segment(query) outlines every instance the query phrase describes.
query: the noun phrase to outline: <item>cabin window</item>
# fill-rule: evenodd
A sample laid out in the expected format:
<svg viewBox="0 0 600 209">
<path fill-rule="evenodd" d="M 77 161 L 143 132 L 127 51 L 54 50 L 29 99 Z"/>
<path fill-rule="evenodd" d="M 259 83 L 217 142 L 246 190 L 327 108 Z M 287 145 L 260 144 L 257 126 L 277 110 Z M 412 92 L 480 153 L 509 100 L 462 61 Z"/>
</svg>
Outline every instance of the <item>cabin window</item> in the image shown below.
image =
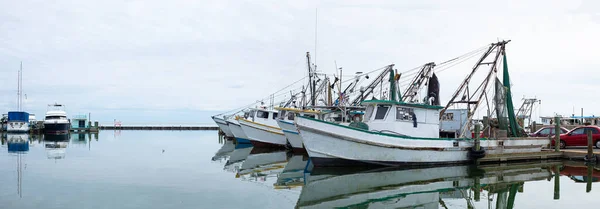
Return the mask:
<svg viewBox="0 0 600 209">
<path fill-rule="evenodd" d="M 285 119 L 285 118 L 288 114 L 287 113 L 289 112 L 284 111 L 280 111 L 279 114 L 281 117 L 280 119 Z"/>
<path fill-rule="evenodd" d="M 335 117 L 333 117 L 333 118 L 335 122 L 341 122 L 342 121 L 342 117 L 343 116 L 339 115 Z"/>
<path fill-rule="evenodd" d="M 397 106 L 396 118 L 397 120 L 406 121 L 412 121 L 413 119 L 414 111 L 412 108 L 398 107 Z"/>
<path fill-rule="evenodd" d="M 273 115 L 272 119 L 276 119 L 278 115 L 278 113 L 272 113 Z"/>
<path fill-rule="evenodd" d="M 287 119 L 290 120 L 294 120 L 295 116 L 296 115 L 292 112 L 288 112 L 287 115 Z"/>
<path fill-rule="evenodd" d="M 269 113 L 266 111 L 257 111 L 256 117 L 259 118 L 269 119 L 268 118 Z"/>
<path fill-rule="evenodd" d="M 373 105 L 369 105 L 369 107 L 368 105 L 365 112 L 364 121 L 366 122 L 370 119 L 373 113 L 374 107 Z"/>
<path fill-rule="evenodd" d="M 253 120 L 255 111 L 253 110 L 249 111 L 244 113 L 244 117 L 245 119 L 252 118 Z"/>
<path fill-rule="evenodd" d="M 385 119 L 386 116 L 388 111 L 390 108 L 390 106 L 386 105 L 378 105 L 377 110 L 375 117 L 376 120 L 381 120 Z"/>
<path fill-rule="evenodd" d="M 308 114 L 303 116 L 311 118 L 313 118 L 313 119 L 317 117 L 314 115 Z"/>
<path fill-rule="evenodd" d="M 46 116 L 46 119 L 49 120 L 53 120 L 64 119 L 68 119 L 64 116 Z"/>
<path fill-rule="evenodd" d="M 453 121 L 454 119 L 454 113 L 444 113 L 442 116 L 441 121 Z"/>
</svg>

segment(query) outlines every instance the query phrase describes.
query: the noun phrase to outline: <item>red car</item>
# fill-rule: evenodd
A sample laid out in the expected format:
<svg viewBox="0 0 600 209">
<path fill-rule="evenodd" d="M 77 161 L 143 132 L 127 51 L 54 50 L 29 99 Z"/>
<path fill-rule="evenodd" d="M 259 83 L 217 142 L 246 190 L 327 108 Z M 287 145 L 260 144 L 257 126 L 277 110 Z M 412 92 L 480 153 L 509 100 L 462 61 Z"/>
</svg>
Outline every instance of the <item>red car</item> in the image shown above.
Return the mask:
<svg viewBox="0 0 600 209">
<path fill-rule="evenodd" d="M 596 126 L 582 126 L 575 128 L 565 134 L 560 134 L 560 148 L 564 148 L 567 146 L 587 146 L 587 131 L 590 130 L 592 131 L 593 144 L 598 148 L 600 148 L 600 127 Z M 554 139 L 551 144 L 554 145 Z"/>
<path fill-rule="evenodd" d="M 550 135 L 554 135 L 555 129 L 555 127 L 553 126 L 545 126 L 535 132 L 530 134 L 529 136 L 534 137 L 547 137 Z M 569 130 L 563 127 L 559 127 L 561 128 L 561 134 L 567 133 Z"/>
</svg>

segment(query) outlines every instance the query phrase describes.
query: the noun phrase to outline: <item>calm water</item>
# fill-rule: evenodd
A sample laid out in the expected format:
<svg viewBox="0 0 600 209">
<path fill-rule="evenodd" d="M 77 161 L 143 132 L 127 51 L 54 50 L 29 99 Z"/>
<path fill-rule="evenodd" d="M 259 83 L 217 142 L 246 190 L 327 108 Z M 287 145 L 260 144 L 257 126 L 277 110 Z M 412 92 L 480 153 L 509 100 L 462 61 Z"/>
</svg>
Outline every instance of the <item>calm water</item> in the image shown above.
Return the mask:
<svg viewBox="0 0 600 209">
<path fill-rule="evenodd" d="M 261 150 L 218 139 L 217 132 L 125 131 L 118 132 L 104 131 L 97 135 L 71 135 L 68 139 L 38 137 L 23 135 L 9 135 L 3 137 L 0 153 L 0 208 L 241 208 L 470 208 L 597 208 L 600 201 L 600 184 L 586 181 L 600 181 L 600 168 L 587 167 L 581 162 L 537 162 L 478 167 L 456 166 L 414 169 L 339 169 L 313 168 L 306 157 L 277 150 Z M 555 168 L 560 169 L 559 190 L 555 195 L 556 178 L 552 172 Z M 587 178 L 589 170 L 595 177 Z"/>
</svg>

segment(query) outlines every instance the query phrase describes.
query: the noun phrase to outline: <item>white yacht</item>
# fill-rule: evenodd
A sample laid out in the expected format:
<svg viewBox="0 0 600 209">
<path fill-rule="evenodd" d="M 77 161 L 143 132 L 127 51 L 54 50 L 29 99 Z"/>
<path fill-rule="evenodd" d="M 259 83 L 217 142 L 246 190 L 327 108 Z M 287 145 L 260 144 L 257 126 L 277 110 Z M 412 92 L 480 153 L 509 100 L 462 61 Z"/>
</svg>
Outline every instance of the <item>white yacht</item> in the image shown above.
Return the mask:
<svg viewBox="0 0 600 209">
<path fill-rule="evenodd" d="M 67 115 L 64 109 L 64 105 L 55 103 L 48 105 L 48 110 L 46 113 L 44 121 L 44 132 L 47 134 L 68 134 L 70 127 L 70 122 L 67 118 Z"/>
</svg>

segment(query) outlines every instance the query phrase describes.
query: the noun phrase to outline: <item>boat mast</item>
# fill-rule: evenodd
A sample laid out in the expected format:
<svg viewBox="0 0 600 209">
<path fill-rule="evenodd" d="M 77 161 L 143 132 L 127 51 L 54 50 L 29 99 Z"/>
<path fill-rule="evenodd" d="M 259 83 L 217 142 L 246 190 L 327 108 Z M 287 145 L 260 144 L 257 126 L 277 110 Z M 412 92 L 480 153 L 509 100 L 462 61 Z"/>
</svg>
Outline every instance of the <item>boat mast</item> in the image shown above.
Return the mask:
<svg viewBox="0 0 600 209">
<path fill-rule="evenodd" d="M 487 102 L 487 92 L 490 80 L 492 80 L 492 75 L 496 74 L 498 65 L 502 55 L 504 55 L 505 46 L 510 40 L 490 44 L 488 49 L 481 57 L 472 69 L 472 70 L 463 81 L 459 87 L 455 92 L 447 104 L 440 112 L 440 121 L 447 110 L 451 107 L 458 104 L 466 104 L 468 113 L 467 114 L 466 124 L 463 127 L 459 137 L 463 137 L 470 126 L 472 118 L 485 96 Z M 474 91 L 470 90 L 471 79 L 481 65 L 490 66 L 489 70 L 484 80 L 476 87 Z M 494 52 L 496 53 L 491 61 L 485 62 L 489 55 L 493 54 Z"/>
<path fill-rule="evenodd" d="M 394 70 L 390 70 L 389 77 L 390 87 L 389 91 L 390 97 L 389 95 L 389 100 L 393 101 L 397 101 L 396 98 L 396 88 L 394 80 L 395 80 L 395 75 Z"/>
<path fill-rule="evenodd" d="M 365 87 L 363 92 L 362 92 L 360 97 L 356 97 L 350 104 L 352 106 L 359 106 L 362 101 L 363 100 L 367 97 L 371 96 L 371 95 L 377 87 L 378 85 L 382 84 L 386 76 L 393 67 L 395 65 L 393 64 L 386 66 L 382 72 L 367 86 Z"/>
<path fill-rule="evenodd" d="M 417 98 L 417 95 L 424 85 L 427 85 L 427 83 L 433 71 L 434 66 L 435 68 L 435 63 L 431 62 L 424 65 L 421 68 L 417 75 L 411 82 L 408 87 L 404 92 L 404 93 L 401 98 L 401 101 L 406 102 L 417 102 L 419 98 Z M 427 97 L 429 96 L 428 94 Z"/>
<path fill-rule="evenodd" d="M 310 56 L 309 52 L 307 52 L 307 62 L 309 77 L 309 86 L 311 97 L 311 101 L 310 105 L 314 107 L 316 102 L 315 95 L 315 84 L 316 84 L 313 80 L 314 73 L 311 65 Z"/>
<path fill-rule="evenodd" d="M 18 97 L 17 105 L 18 107 L 18 111 L 21 111 L 22 109 L 22 61 L 20 64 L 20 68 L 18 72 L 18 89 L 17 93 Z"/>
</svg>

